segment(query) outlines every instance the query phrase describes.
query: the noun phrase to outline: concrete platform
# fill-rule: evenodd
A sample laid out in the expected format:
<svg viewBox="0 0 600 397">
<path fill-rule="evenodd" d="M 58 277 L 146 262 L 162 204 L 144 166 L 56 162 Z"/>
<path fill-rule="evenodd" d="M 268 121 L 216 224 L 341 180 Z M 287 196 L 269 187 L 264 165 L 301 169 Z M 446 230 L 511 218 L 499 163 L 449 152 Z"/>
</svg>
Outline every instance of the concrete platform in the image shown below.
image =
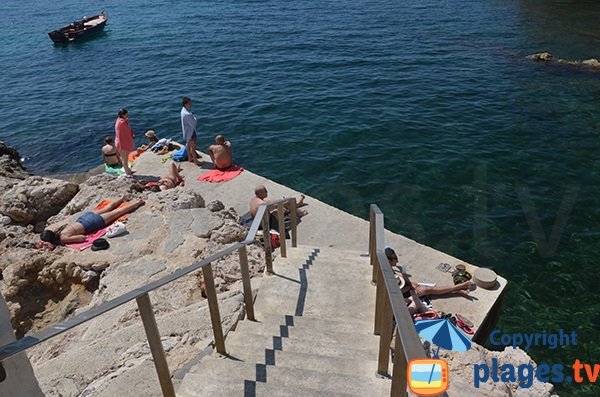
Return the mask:
<svg viewBox="0 0 600 397">
<path fill-rule="evenodd" d="M 307 196 L 305 201 L 308 205 L 309 215 L 304 218 L 299 228 L 298 244 L 316 247 L 332 247 L 350 250 L 355 253 L 356 259 L 368 252 L 369 225 L 368 221 L 342 211 L 310 196 L 310 192 L 302 192 Z M 207 203 L 214 200 L 220 200 L 227 207 L 233 207 L 240 215 L 248 211 L 248 204 L 256 185 L 263 184 L 268 188 L 270 198 L 277 199 L 283 196 L 299 196 L 299 192 L 255 174 L 246 170 L 233 180 L 222 183 L 210 183 L 196 180 L 198 176 L 212 168 L 209 157 L 202 154 L 203 166 L 199 167 L 187 162 L 181 163 L 186 181 L 186 188 L 191 188 L 201 193 Z M 435 283 L 439 286 L 453 285 L 450 273 L 444 273 L 437 269 L 438 263 L 445 262 L 453 265 L 464 263 L 471 274 L 478 267 L 397 234 L 386 231 L 385 238 L 386 244 L 394 247 L 399 257 L 399 262 L 415 281 Z M 477 288 L 471 292 L 470 299 L 455 296 L 435 299 L 433 303 L 434 309 L 446 312 L 463 314 L 475 324 L 476 333 L 473 340 L 480 341 L 486 338 L 489 328 L 494 324 L 498 314 L 500 299 L 506 286 L 506 280 L 499 276 L 497 286 L 492 290 Z M 159 156 L 152 153 L 144 153 L 133 165 L 137 177 L 165 175 L 169 162 L 161 164 L 160 159 L 166 156 Z M 385 215 L 386 208 L 381 208 Z"/>
</svg>

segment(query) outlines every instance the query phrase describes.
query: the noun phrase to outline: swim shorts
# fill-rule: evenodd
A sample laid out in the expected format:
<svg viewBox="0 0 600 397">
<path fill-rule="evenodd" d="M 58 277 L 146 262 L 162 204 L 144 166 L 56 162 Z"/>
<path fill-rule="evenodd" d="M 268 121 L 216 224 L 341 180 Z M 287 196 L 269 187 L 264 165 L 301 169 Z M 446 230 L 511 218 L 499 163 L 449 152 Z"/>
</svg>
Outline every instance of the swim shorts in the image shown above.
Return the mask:
<svg viewBox="0 0 600 397">
<path fill-rule="evenodd" d="M 90 211 L 85 213 L 78 218 L 76 222 L 81 224 L 83 226 L 85 234 L 89 234 L 94 233 L 107 226 L 106 225 L 103 218 L 98 214 Z"/>
</svg>

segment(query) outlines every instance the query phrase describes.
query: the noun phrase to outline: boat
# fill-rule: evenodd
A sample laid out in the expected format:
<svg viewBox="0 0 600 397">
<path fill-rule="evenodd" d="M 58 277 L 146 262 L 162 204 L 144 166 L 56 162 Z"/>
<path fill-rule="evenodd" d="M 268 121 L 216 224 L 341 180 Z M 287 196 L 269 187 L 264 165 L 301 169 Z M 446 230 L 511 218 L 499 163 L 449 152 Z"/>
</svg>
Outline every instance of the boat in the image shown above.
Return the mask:
<svg viewBox="0 0 600 397">
<path fill-rule="evenodd" d="M 97 33 L 102 32 L 108 20 L 108 16 L 103 10 L 100 14 L 90 17 L 83 17 L 82 19 L 76 20 L 72 23 L 59 29 L 49 32 L 48 35 L 54 43 L 67 43 L 76 41 L 87 38 Z"/>
</svg>

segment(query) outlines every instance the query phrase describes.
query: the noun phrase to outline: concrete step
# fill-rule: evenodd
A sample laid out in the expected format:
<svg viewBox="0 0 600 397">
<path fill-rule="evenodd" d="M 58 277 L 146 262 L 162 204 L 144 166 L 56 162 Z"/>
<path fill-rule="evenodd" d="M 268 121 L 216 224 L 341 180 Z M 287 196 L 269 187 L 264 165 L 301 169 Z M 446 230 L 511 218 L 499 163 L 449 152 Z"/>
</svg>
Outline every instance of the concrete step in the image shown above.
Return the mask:
<svg viewBox="0 0 600 397">
<path fill-rule="evenodd" d="M 278 367 L 319 370 L 323 373 L 333 373 L 351 375 L 361 374 L 364 376 L 371 376 L 375 374 L 377 369 L 377 361 L 373 360 L 356 360 L 350 357 L 334 357 L 311 354 L 280 351 L 275 351 L 274 358 L 274 364 Z"/>
<path fill-rule="evenodd" d="M 338 392 L 355 395 L 368 396 L 384 395 L 389 392 L 390 381 L 376 378 L 374 370 L 372 375 L 362 376 L 356 374 L 352 375 L 333 373 L 324 373 L 319 370 L 292 368 L 238 361 L 227 359 L 211 359 L 199 364 L 188 373 L 182 382 L 180 388 L 187 392 L 193 391 L 197 393 L 198 388 L 205 384 L 211 383 L 238 384 L 240 388 L 249 382 L 264 383 L 272 385 L 287 386 L 291 388 L 298 388 L 312 389 L 331 393 Z"/>
<path fill-rule="evenodd" d="M 234 383 L 226 382 L 222 382 L 218 384 L 211 383 L 207 384 L 193 384 L 191 378 L 186 383 L 181 385 L 177 390 L 176 397 L 204 397 L 208 396 L 229 397 L 245 397 L 249 396 L 262 397 L 356 397 L 356 394 L 336 392 L 328 392 L 316 389 L 285 385 L 276 385 L 268 383 L 249 381 L 251 380 L 238 381 Z"/>
<path fill-rule="evenodd" d="M 367 346 L 374 340 L 378 339 L 371 330 L 358 330 L 351 332 L 332 332 L 329 330 L 323 330 L 316 328 L 304 328 L 297 326 L 292 327 L 283 325 L 265 326 L 265 324 L 249 321 L 244 321 L 238 327 L 235 332 L 231 332 L 226 338 L 230 341 L 239 340 L 249 334 L 255 335 L 276 336 L 281 336 L 292 340 L 301 339 L 316 339 L 334 344 Z"/>
<path fill-rule="evenodd" d="M 316 336 L 310 339 L 294 339 L 282 337 L 251 334 L 239 334 L 234 338 L 232 332 L 225 343 L 227 352 L 231 355 L 239 359 L 245 360 L 265 357 L 265 350 L 274 350 L 321 355 L 335 357 L 343 357 L 357 359 L 376 360 L 378 351 L 378 339 L 377 337 L 365 344 L 357 345 L 350 343 L 341 343 L 335 344 L 320 340 Z"/>
<path fill-rule="evenodd" d="M 336 331 L 343 332 L 352 332 L 358 329 L 367 330 L 372 334 L 374 325 L 373 314 L 366 319 L 358 318 L 354 315 L 346 317 L 342 317 L 332 316 L 325 319 L 307 315 L 300 316 L 264 314 L 258 318 L 256 322 L 262 323 L 266 326 L 278 327 L 281 325 L 296 326 L 304 328 L 316 328 L 332 332 Z M 245 320 L 238 323 L 238 327 L 243 326 L 243 324 L 252 321 Z"/>
</svg>

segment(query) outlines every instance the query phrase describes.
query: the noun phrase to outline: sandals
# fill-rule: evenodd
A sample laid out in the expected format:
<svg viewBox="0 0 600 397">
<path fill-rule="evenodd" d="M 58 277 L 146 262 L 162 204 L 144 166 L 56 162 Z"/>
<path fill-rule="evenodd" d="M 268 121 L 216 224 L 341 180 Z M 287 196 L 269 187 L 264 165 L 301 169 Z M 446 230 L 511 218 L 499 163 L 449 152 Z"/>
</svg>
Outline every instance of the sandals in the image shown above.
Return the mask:
<svg viewBox="0 0 600 397">
<path fill-rule="evenodd" d="M 437 269 L 445 273 L 452 272 L 455 270 L 453 266 L 447 263 L 440 263 L 437 267 Z"/>
<path fill-rule="evenodd" d="M 431 320 L 440 318 L 438 312 L 432 310 L 428 310 L 428 311 L 421 313 L 417 313 L 413 315 L 413 319 L 414 321 L 427 320 Z"/>
<path fill-rule="evenodd" d="M 446 319 L 459 328 L 464 332 L 469 335 L 474 335 L 473 323 L 469 320 L 463 316 L 459 314 L 454 315 L 450 313 L 446 313 L 442 312 L 439 318 Z"/>
<path fill-rule="evenodd" d="M 460 314 L 456 314 L 455 319 L 455 325 L 458 327 L 467 334 L 469 335 L 473 335 L 474 334 L 473 323 L 469 320 Z"/>
</svg>

